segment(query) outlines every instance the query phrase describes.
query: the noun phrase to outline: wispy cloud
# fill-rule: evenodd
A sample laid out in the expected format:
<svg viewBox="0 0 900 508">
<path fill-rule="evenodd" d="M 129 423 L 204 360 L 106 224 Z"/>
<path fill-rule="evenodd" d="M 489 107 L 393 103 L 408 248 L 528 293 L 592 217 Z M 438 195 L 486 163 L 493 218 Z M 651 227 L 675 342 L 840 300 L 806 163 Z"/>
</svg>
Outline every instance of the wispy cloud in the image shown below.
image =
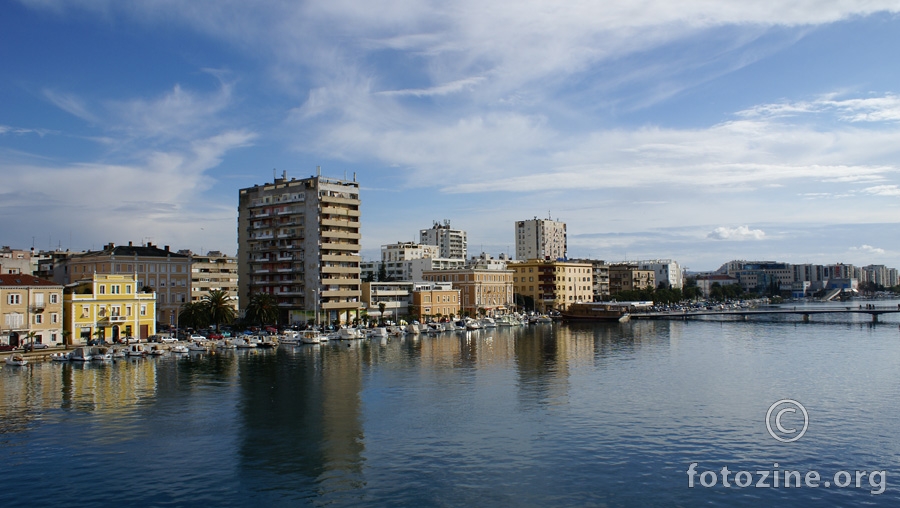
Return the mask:
<svg viewBox="0 0 900 508">
<path fill-rule="evenodd" d="M 864 244 L 859 247 L 851 247 L 850 250 L 853 251 L 860 251 L 865 253 L 876 254 L 884 254 L 886 249 L 878 248 L 868 245 Z"/>
<path fill-rule="evenodd" d="M 747 240 L 760 240 L 765 238 L 765 232 L 759 229 L 751 229 L 747 226 L 740 226 L 731 228 L 722 226 L 724 227 L 718 227 L 707 235 L 707 238 L 719 240 L 736 240 L 740 241 Z"/>
</svg>

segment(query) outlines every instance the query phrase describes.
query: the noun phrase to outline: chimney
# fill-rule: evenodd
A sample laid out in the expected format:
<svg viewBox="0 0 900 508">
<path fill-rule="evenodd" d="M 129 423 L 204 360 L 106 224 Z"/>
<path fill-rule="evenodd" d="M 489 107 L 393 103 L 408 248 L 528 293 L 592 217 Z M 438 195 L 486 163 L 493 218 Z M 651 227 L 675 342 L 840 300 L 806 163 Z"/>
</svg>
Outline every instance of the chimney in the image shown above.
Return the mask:
<svg viewBox="0 0 900 508">
<path fill-rule="evenodd" d="M 168 252 L 170 250 L 170 246 L 169 245 L 165 245 L 167 246 L 164 246 L 164 250 Z"/>
<path fill-rule="evenodd" d="M 129 247 L 133 247 L 133 245 L 132 241 L 129 241 L 128 244 Z"/>
</svg>

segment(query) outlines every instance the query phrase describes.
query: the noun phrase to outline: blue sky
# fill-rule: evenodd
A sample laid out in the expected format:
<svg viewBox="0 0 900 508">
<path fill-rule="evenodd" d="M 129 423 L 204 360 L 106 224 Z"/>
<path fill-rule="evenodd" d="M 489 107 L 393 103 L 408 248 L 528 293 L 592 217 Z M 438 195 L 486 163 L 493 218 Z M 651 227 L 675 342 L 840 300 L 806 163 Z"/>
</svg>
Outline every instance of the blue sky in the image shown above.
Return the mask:
<svg viewBox="0 0 900 508">
<path fill-rule="evenodd" d="M 418 230 L 445 219 L 469 234 L 469 254 L 514 252 L 514 221 L 547 216 L 568 223 L 569 256 L 612 260 L 672 257 L 693 270 L 713 269 L 729 259 L 767 259 L 794 262 L 900 265 L 900 55 L 900 7 L 897 3 L 811 0 L 739 2 L 678 1 L 342 1 L 132 0 L 23 0 L 0 3 L 0 243 L 16 247 L 92 249 L 107 243 L 152 242 L 178 249 L 236 251 L 237 189 L 271 181 L 274 171 L 300 178 L 315 174 L 358 179 L 363 191 L 363 256 L 377 259 L 380 245 L 417 239 Z"/>
</svg>

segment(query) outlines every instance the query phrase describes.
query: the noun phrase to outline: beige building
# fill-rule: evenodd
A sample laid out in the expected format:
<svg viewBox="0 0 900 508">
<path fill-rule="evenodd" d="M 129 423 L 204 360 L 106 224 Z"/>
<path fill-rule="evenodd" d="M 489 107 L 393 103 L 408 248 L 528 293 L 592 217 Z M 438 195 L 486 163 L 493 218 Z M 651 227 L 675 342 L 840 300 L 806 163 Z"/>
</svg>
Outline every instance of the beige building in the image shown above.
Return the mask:
<svg viewBox="0 0 900 508">
<path fill-rule="evenodd" d="M 453 288 L 453 283 L 417 283 L 412 294 L 412 304 L 410 308 L 412 317 L 422 322 L 445 318 L 456 317 L 460 315 L 460 302 L 461 290 Z"/>
<path fill-rule="evenodd" d="M 656 287 L 654 270 L 642 270 L 636 263 L 618 263 L 609 265 L 609 281 L 610 295 L 613 296 L 622 291 L 653 289 Z"/>
<path fill-rule="evenodd" d="M 358 320 L 361 309 L 360 252 L 360 203 L 359 182 L 340 180 L 318 176 L 302 179 L 288 179 L 286 172 L 273 182 L 239 190 L 238 214 L 238 281 L 240 304 L 244 309 L 252 294 L 262 292 L 274 295 L 281 310 L 280 323 L 305 323 L 320 311 L 324 322 Z"/>
<path fill-rule="evenodd" d="M 160 248 L 148 242 L 145 246 L 134 246 L 130 241 L 127 246 L 120 246 L 110 243 L 100 251 L 91 251 L 67 258 L 65 269 L 66 284 L 92 278 L 92 274 L 126 274 L 135 276 L 141 292 L 145 287 L 156 294 L 156 322 L 162 326 L 175 326 L 180 306 L 190 301 L 191 280 L 190 263 L 190 256 L 170 251 L 169 246 Z"/>
<path fill-rule="evenodd" d="M 141 291 L 142 285 L 135 274 L 90 274 L 86 279 L 68 285 L 64 296 L 65 314 L 65 329 L 70 337 L 69 343 L 73 345 L 83 345 L 94 339 L 110 342 L 120 341 L 128 337 L 135 337 L 145 340 L 156 333 L 156 324 L 155 313 L 156 295 L 152 292 Z"/>
<path fill-rule="evenodd" d="M 514 271 L 513 280 L 517 303 L 525 307 L 525 310 L 534 310 L 540 312 L 547 312 L 551 310 L 564 310 L 572 303 L 593 301 L 593 265 L 587 262 L 560 261 L 533 259 L 527 261 L 512 263 L 508 266 Z"/>
<path fill-rule="evenodd" d="M 206 295 L 213 290 L 222 290 L 231 297 L 231 302 L 237 315 L 239 309 L 238 286 L 238 278 L 237 257 L 228 256 L 218 251 L 210 251 L 205 255 L 194 254 L 189 251 L 178 251 L 181 253 L 189 255 L 191 260 L 191 284 L 190 301 L 196 303 L 201 302 Z"/>
<path fill-rule="evenodd" d="M 0 314 L 2 318 L 0 325 L 0 345 L 8 345 L 16 347 L 32 342 L 28 335 L 33 332 L 33 341 L 52 346 L 63 344 L 63 286 L 48 280 L 35 277 L 29 274 L 0 274 Z"/>
<path fill-rule="evenodd" d="M 513 270 L 468 268 L 453 270 L 435 270 L 423 272 L 422 280 L 428 282 L 451 282 L 453 288 L 460 291 L 460 312 L 472 316 L 482 313 L 489 315 L 508 313 L 514 306 L 513 281 Z"/>
<path fill-rule="evenodd" d="M 362 300 L 370 318 L 379 318 L 383 317 L 388 320 L 396 321 L 402 316 L 408 315 L 414 287 L 414 283 L 410 281 L 390 282 L 363 282 L 361 286 Z M 382 317 L 381 304 L 384 304 L 384 312 Z"/>
</svg>

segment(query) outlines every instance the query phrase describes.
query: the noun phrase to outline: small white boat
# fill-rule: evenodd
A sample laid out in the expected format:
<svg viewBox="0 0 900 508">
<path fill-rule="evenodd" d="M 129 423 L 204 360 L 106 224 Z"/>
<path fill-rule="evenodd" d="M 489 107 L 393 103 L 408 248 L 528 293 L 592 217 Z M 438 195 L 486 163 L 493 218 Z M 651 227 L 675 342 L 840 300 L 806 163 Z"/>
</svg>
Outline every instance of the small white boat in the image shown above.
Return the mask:
<svg viewBox="0 0 900 508">
<path fill-rule="evenodd" d="M 102 347 L 91 347 L 91 361 L 107 361 L 112 359 L 112 354 L 108 348 Z"/>
<path fill-rule="evenodd" d="M 150 347 L 149 354 L 153 356 L 162 356 L 168 353 L 168 349 L 167 349 L 163 347 L 154 345 Z"/>
<path fill-rule="evenodd" d="M 91 349 L 88 347 L 78 347 L 69 353 L 69 359 L 73 361 L 82 361 L 82 362 L 91 360 Z"/>
<path fill-rule="evenodd" d="M 114 358 L 125 358 L 127 355 L 127 351 L 123 348 L 114 348 L 112 351 L 111 356 Z"/>
<path fill-rule="evenodd" d="M 376 339 L 388 337 L 388 333 L 386 327 L 376 327 L 367 330 L 366 334 L 368 338 L 372 338 Z"/>
<path fill-rule="evenodd" d="M 301 333 L 294 331 L 287 331 L 280 337 L 279 342 L 286 345 L 295 345 L 301 343 Z"/>
<path fill-rule="evenodd" d="M 313 329 L 309 329 L 303 331 L 299 337 L 299 341 L 304 344 L 319 344 L 328 340 L 317 330 Z"/>
<path fill-rule="evenodd" d="M 130 344 L 128 352 L 128 356 L 137 356 L 141 357 L 146 355 L 147 353 L 142 344 Z"/>
<path fill-rule="evenodd" d="M 64 362 L 70 361 L 69 360 L 69 354 L 67 353 L 57 352 L 59 353 L 53 353 L 50 355 L 51 361 Z"/>
<path fill-rule="evenodd" d="M 169 349 L 173 353 L 184 354 L 189 352 L 189 350 L 187 346 L 180 344 L 173 346 Z"/>
<path fill-rule="evenodd" d="M 193 352 L 208 352 L 208 348 L 202 344 L 197 342 L 190 342 L 187 347 L 188 351 Z"/>
<path fill-rule="evenodd" d="M 6 357 L 5 362 L 7 365 L 22 366 L 26 365 L 28 363 L 25 357 L 21 354 L 17 353 L 14 353 Z"/>
<path fill-rule="evenodd" d="M 340 340 L 355 340 L 364 338 L 363 334 L 358 328 L 346 327 L 341 327 L 339 331 L 339 336 Z"/>
</svg>

